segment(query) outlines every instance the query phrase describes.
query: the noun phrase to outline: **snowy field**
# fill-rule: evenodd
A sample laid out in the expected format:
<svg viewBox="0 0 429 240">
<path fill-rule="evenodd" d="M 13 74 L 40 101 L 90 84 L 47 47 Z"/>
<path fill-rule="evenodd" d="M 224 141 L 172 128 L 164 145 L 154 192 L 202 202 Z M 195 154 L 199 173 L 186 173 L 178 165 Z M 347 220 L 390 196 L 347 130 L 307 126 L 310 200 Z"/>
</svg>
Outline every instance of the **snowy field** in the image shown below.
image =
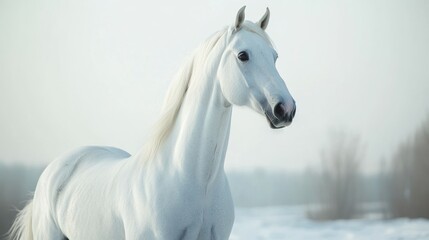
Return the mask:
<svg viewBox="0 0 429 240">
<path fill-rule="evenodd" d="M 429 220 L 423 220 L 419 219 L 415 220 L 406 219 L 384 220 L 374 218 L 370 218 L 362 220 L 347 220 L 324 222 L 317 222 L 309 220 L 305 218 L 305 208 L 299 207 L 271 207 L 269 208 L 258 208 L 250 209 L 240 208 L 236 209 L 236 217 L 232 233 L 230 239 L 233 240 L 334 240 L 338 239 L 351 240 L 406 240 L 408 239 L 429 240 Z"/>
</svg>

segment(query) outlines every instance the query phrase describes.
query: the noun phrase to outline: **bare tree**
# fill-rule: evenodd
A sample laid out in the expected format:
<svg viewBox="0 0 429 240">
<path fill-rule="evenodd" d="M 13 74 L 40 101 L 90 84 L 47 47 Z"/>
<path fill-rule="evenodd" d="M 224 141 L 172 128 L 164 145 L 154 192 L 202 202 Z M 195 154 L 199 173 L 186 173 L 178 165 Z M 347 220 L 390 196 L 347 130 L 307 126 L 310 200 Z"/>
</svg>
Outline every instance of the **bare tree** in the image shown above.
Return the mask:
<svg viewBox="0 0 429 240">
<path fill-rule="evenodd" d="M 391 217 L 429 218 L 429 117 L 420 128 L 416 132 L 412 140 L 404 143 L 399 147 L 396 153 L 393 157 L 387 183 L 388 195 L 387 199 L 388 203 L 388 209 Z"/>
<path fill-rule="evenodd" d="M 354 217 L 357 211 L 358 197 L 358 183 L 360 175 L 360 163 L 363 157 L 363 152 L 361 142 L 359 137 L 345 133 L 344 131 L 337 131 L 332 133 L 331 138 L 331 144 L 329 148 L 322 152 L 321 156 L 322 160 L 321 172 L 319 181 L 317 185 L 320 196 L 320 210 L 309 212 L 309 217 L 320 220 L 339 219 L 349 219 Z"/>
</svg>

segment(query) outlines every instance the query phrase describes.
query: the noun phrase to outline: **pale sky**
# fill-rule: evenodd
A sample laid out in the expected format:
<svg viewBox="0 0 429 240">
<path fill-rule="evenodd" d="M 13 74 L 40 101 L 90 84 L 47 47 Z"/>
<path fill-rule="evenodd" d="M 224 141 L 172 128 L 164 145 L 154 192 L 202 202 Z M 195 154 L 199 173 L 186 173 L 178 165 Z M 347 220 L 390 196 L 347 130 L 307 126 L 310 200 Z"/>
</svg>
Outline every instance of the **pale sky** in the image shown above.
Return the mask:
<svg viewBox="0 0 429 240">
<path fill-rule="evenodd" d="M 372 171 L 378 167 L 380 159 L 389 159 L 398 144 L 410 138 L 429 113 L 429 1 L 370 0 L 356 1 L 260 1 L 230 1 L 222 0 L 200 1 L 75 0 L 71 1 L 45 0 L 0 0 L 0 161 L 11 163 L 48 163 L 61 154 L 81 145 L 108 145 L 122 148 L 133 154 L 142 146 L 158 116 L 165 92 L 174 74 L 186 57 L 203 41 L 213 33 L 234 22 L 237 9 L 246 4 L 246 19 L 257 21 L 263 15 L 266 6 L 270 7 L 271 17 L 267 30 L 276 45 L 279 55 L 277 66 L 297 104 L 297 114 L 291 126 L 282 130 L 271 130 L 265 119 L 249 109 L 235 108 L 226 163 L 226 169 L 251 169 L 260 167 L 270 169 L 301 170 L 319 163 L 321 150 L 329 146 L 329 132 L 338 129 L 359 135 L 365 146 L 365 158 L 361 166 L 367 171 Z"/>
</svg>

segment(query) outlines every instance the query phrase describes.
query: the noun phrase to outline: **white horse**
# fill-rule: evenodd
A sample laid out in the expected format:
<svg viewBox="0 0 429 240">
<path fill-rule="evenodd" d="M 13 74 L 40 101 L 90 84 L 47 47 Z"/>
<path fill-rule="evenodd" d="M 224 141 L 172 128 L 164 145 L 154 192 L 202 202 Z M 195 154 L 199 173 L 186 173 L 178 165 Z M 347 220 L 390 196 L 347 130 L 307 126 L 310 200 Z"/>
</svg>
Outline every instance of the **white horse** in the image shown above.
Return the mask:
<svg viewBox="0 0 429 240">
<path fill-rule="evenodd" d="M 81 240 L 120 240 L 154 239 L 165 240 L 228 239 L 234 220 L 234 209 L 229 187 L 224 170 L 224 161 L 230 130 L 232 105 L 245 105 L 266 116 L 272 128 L 281 128 L 290 124 L 295 114 L 295 103 L 274 65 L 278 55 L 265 31 L 269 20 L 269 9 L 258 23 L 244 21 L 244 7 L 239 10 L 234 25 L 216 33 L 199 48 L 181 70 L 171 86 L 164 105 L 163 114 L 153 137 L 140 153 L 133 156 L 122 150 L 111 147 L 87 147 L 81 148 L 54 161 L 48 166 L 39 179 L 33 199 L 19 214 L 10 232 L 11 239 L 58 240 L 62 239 Z"/>
</svg>

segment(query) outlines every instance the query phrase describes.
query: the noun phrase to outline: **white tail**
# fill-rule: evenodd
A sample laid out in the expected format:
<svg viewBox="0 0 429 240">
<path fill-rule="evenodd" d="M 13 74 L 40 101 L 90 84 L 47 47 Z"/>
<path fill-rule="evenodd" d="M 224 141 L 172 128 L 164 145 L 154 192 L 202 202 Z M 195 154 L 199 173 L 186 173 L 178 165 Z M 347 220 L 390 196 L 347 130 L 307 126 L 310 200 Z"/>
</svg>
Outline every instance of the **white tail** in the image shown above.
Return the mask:
<svg viewBox="0 0 429 240">
<path fill-rule="evenodd" d="M 7 235 L 7 239 L 10 240 L 33 240 L 32 227 L 32 201 L 30 201 L 17 215 L 17 216 L 12 226 L 8 232 Z"/>
</svg>

